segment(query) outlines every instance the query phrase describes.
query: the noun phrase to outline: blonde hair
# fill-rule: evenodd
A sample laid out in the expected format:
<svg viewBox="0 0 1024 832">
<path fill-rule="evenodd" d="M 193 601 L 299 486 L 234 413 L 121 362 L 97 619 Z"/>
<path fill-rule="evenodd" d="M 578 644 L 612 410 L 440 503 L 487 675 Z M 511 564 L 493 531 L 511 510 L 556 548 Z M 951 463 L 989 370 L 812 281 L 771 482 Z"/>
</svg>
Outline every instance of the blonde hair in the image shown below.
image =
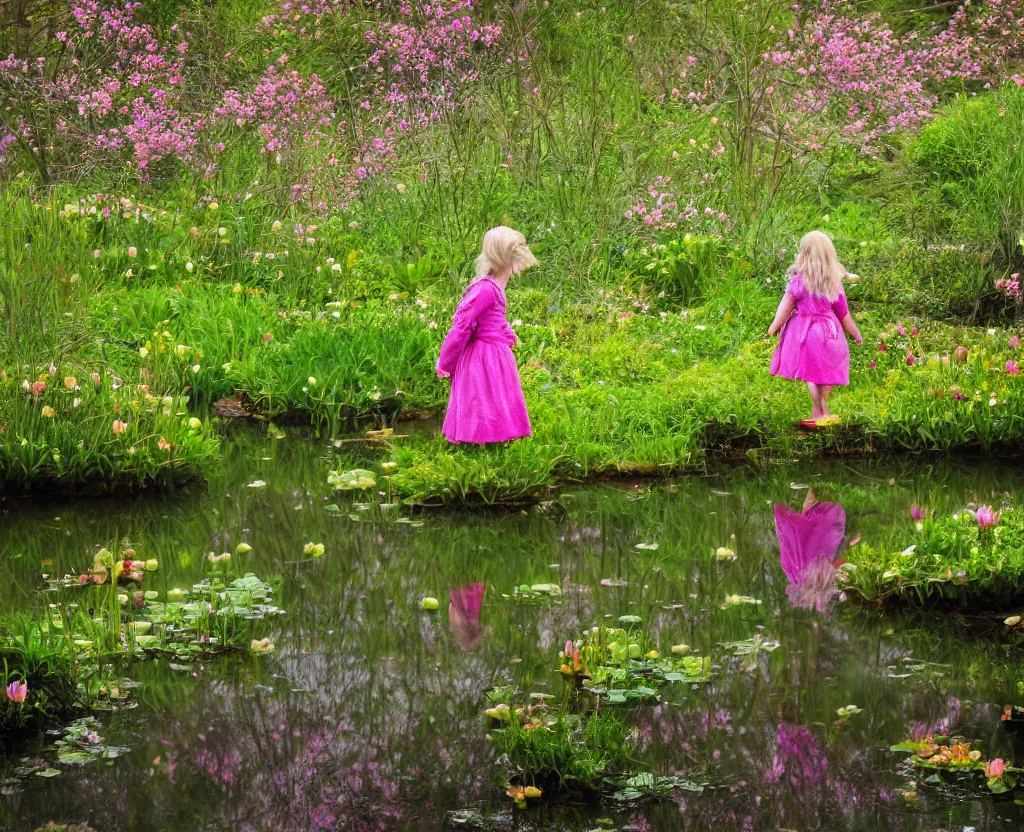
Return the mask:
<svg viewBox="0 0 1024 832">
<path fill-rule="evenodd" d="M 799 273 L 808 291 L 812 294 L 826 297 L 831 302 L 835 302 L 842 290 L 843 279 L 848 273 L 840 261 L 831 238 L 822 231 L 811 231 L 801 238 L 795 261 L 786 273 L 791 276 Z"/>
<path fill-rule="evenodd" d="M 525 236 L 520 232 L 504 226 L 500 226 L 489 229 L 484 235 L 481 254 L 476 258 L 476 277 L 480 278 L 509 267 L 514 268 L 518 266 L 520 270 L 537 265 L 538 261 L 527 245 Z"/>
</svg>

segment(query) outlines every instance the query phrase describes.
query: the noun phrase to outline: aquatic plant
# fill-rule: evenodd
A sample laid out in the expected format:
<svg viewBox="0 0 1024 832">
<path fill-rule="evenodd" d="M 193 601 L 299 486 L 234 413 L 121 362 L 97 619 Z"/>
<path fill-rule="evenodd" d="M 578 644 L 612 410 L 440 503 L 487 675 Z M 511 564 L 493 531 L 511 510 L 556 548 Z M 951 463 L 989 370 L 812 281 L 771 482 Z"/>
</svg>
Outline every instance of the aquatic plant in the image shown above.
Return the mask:
<svg viewBox="0 0 1024 832">
<path fill-rule="evenodd" d="M 933 785 L 942 785 L 942 773 L 961 774 L 982 773 L 988 788 L 992 793 L 999 794 L 1011 791 L 1017 786 L 1017 774 L 1024 773 L 1024 769 L 1012 767 L 999 758 L 985 760 L 980 750 L 971 748 L 973 743 L 965 741 L 962 737 L 927 736 L 920 740 L 913 740 L 892 746 L 890 750 L 894 752 L 911 752 L 910 762 L 915 768 L 936 772 L 926 778 L 926 782 Z"/>
</svg>

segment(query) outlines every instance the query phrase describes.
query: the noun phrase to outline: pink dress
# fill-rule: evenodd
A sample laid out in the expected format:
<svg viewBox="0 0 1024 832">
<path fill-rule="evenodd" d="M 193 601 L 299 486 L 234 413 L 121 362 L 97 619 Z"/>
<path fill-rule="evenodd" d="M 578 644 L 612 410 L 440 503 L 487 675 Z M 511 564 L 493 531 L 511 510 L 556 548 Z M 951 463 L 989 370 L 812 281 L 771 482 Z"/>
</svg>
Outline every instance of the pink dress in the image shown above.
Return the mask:
<svg viewBox="0 0 1024 832">
<path fill-rule="evenodd" d="M 442 346 L 436 369 L 451 374 L 451 394 L 442 432 L 450 442 L 480 444 L 510 441 L 531 435 L 531 427 L 514 356 L 511 349 L 516 339 L 505 317 L 506 303 L 504 292 L 491 277 L 483 277 L 470 284 L 454 316 L 453 324 Z"/>
<path fill-rule="evenodd" d="M 841 292 L 835 301 L 830 302 L 825 296 L 810 294 L 798 272 L 788 283 L 787 292 L 796 303 L 795 312 L 783 328 L 771 365 L 771 375 L 828 386 L 849 384 L 849 348 L 840 321 L 849 313 L 845 295 Z"/>
</svg>

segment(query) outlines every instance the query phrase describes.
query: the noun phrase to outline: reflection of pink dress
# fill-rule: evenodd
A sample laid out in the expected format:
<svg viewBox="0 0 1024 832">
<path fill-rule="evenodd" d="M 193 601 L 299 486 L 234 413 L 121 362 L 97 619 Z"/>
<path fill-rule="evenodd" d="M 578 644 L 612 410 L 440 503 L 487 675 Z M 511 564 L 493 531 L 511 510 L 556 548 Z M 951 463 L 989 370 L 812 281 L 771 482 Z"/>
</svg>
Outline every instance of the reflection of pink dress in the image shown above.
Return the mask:
<svg viewBox="0 0 1024 832">
<path fill-rule="evenodd" d="M 531 427 L 514 356 L 511 349 L 516 339 L 505 317 L 506 303 L 504 292 L 491 277 L 483 277 L 470 284 L 455 314 L 453 324 L 442 345 L 437 369 L 451 374 L 451 394 L 442 432 L 450 442 L 480 444 L 509 441 L 531 435 Z"/>
<path fill-rule="evenodd" d="M 480 582 L 465 585 L 450 590 L 449 623 L 463 649 L 468 651 L 478 643 L 480 636 L 480 612 L 486 584 Z"/>
<path fill-rule="evenodd" d="M 835 590 L 835 557 L 845 534 L 845 513 L 841 505 L 823 502 L 815 504 L 800 514 L 784 504 L 775 504 L 774 509 L 776 531 L 780 547 L 780 559 L 782 567 L 790 582 L 787 592 L 794 606 L 815 607 L 822 613 Z"/>
<path fill-rule="evenodd" d="M 810 294 L 798 272 L 789 282 L 786 292 L 795 300 L 796 312 L 784 326 L 771 365 L 771 375 L 823 385 L 849 385 L 849 348 L 840 322 L 848 313 L 847 301 L 843 292 L 833 303 L 823 296 Z"/>
</svg>

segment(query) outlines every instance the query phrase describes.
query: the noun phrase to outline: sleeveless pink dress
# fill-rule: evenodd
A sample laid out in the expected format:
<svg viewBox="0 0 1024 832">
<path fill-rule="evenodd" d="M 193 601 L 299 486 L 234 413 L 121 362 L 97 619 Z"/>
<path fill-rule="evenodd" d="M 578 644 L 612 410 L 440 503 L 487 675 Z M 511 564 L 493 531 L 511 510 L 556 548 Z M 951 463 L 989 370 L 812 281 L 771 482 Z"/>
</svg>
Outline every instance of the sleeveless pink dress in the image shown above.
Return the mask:
<svg viewBox="0 0 1024 832">
<path fill-rule="evenodd" d="M 796 306 L 795 313 L 784 326 L 771 365 L 771 375 L 822 385 L 848 385 L 850 356 L 845 334 L 840 322 L 849 312 L 845 295 L 841 292 L 833 303 L 823 296 L 810 293 L 798 272 L 789 282 L 786 292 L 794 299 Z"/>
<path fill-rule="evenodd" d="M 516 338 L 506 319 L 506 297 L 498 284 L 489 276 L 475 280 L 468 288 L 454 316 L 453 324 L 443 343 L 436 369 L 451 374 L 451 395 L 441 433 L 452 443 L 482 444 L 509 441 L 531 435 L 531 428 L 512 347 Z"/>
</svg>

